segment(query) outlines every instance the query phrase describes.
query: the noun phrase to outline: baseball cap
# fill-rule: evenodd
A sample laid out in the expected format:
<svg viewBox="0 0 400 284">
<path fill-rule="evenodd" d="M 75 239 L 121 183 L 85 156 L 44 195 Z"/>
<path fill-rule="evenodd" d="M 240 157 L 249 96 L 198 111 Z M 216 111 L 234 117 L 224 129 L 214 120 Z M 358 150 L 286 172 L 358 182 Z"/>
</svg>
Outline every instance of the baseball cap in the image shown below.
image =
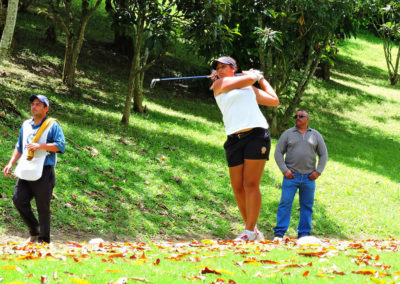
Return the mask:
<svg viewBox="0 0 400 284">
<path fill-rule="evenodd" d="M 47 106 L 49 106 L 49 101 L 47 97 L 43 95 L 33 95 L 35 94 L 31 95 L 29 99 L 31 103 L 32 102 L 36 99 L 37 99 L 42 102 Z"/>
<path fill-rule="evenodd" d="M 211 65 L 215 71 L 219 61 L 219 63 L 227 64 L 232 66 L 236 66 L 236 61 L 232 58 L 228 56 L 224 56 L 214 60 Z"/>
</svg>

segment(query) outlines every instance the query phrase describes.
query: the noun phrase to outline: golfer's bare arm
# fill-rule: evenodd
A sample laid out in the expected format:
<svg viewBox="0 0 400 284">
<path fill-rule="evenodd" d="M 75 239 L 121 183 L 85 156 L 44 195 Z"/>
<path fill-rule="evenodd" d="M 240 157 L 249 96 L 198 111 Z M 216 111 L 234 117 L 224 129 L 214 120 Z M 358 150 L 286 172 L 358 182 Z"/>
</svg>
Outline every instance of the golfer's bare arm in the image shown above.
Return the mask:
<svg viewBox="0 0 400 284">
<path fill-rule="evenodd" d="M 253 86 L 252 87 L 256 95 L 256 99 L 258 104 L 266 106 L 278 106 L 280 102 L 278 97 L 272 87 L 269 83 L 265 78 L 264 78 L 259 81 L 260 86 L 262 89 L 257 88 Z"/>
<path fill-rule="evenodd" d="M 256 76 L 252 74 L 246 74 L 246 75 L 234 77 L 226 77 L 216 80 L 213 84 L 210 89 L 214 90 L 214 95 L 217 96 L 222 93 L 224 93 L 234 89 L 238 89 L 249 86 L 253 85 L 256 81 Z"/>
<path fill-rule="evenodd" d="M 22 155 L 23 154 L 16 149 L 15 148 L 12 156 L 9 162 L 3 170 L 4 175 L 7 177 L 11 171 L 11 170 L 14 165 Z"/>
</svg>

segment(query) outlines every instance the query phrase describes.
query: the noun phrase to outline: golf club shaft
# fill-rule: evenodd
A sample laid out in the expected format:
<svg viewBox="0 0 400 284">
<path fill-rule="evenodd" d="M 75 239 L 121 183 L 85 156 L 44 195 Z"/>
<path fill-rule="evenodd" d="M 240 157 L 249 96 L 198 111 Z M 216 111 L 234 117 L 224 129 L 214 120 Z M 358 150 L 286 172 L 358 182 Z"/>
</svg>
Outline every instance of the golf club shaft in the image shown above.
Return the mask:
<svg viewBox="0 0 400 284">
<path fill-rule="evenodd" d="M 201 76 L 196 76 L 180 77 L 162 78 L 160 78 L 152 79 L 150 86 L 152 89 L 156 83 L 156 82 L 163 81 L 180 80 L 192 79 L 196 79 L 211 78 L 211 75 L 203 75 Z M 235 74 L 235 76 L 239 76 L 243 74 L 239 73 L 237 74 Z"/>
<path fill-rule="evenodd" d="M 210 78 L 210 75 L 206 75 L 202 76 L 197 76 L 181 77 L 164 78 L 157 79 L 157 81 L 161 81 L 178 80 L 194 79 L 209 78 Z"/>
</svg>

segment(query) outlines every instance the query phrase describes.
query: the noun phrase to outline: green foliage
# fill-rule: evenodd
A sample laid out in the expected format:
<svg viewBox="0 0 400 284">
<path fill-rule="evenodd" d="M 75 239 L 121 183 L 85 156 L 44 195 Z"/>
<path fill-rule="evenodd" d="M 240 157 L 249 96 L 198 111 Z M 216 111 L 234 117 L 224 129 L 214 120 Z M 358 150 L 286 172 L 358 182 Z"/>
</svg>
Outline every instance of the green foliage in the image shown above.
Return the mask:
<svg viewBox="0 0 400 284">
<path fill-rule="evenodd" d="M 220 54 L 228 54 L 232 47 L 232 40 L 236 37 L 241 35 L 239 22 L 232 23 L 229 21 L 229 17 L 232 10 L 232 0 L 222 0 L 212 1 L 204 0 L 200 1 L 182 0 L 176 0 L 177 9 L 185 17 L 186 25 L 183 26 L 182 33 L 183 31 L 182 37 L 192 46 L 194 51 L 199 52 L 200 55 L 210 59 Z"/>
<path fill-rule="evenodd" d="M 157 1 L 123 1 L 115 0 L 113 1 L 107 1 L 109 13 L 112 15 L 114 29 L 118 31 L 121 34 L 128 36 L 136 35 L 140 32 L 139 27 L 143 17 L 145 17 L 146 21 L 144 33 L 146 34 L 144 41 L 144 45 L 151 50 L 153 54 L 164 53 L 171 40 L 176 29 L 175 20 L 177 16 L 174 7 L 173 2 Z"/>
<path fill-rule="evenodd" d="M 301 0 L 271 1 L 237 0 L 233 1 L 225 20 L 228 26 L 239 25 L 240 36 L 233 37 L 228 51 L 239 63 L 240 69 L 257 68 L 262 69 L 267 78 L 279 96 L 281 103 L 278 108 L 270 109 L 266 114 L 271 124 L 272 135 L 276 136 L 289 126 L 289 119 L 301 101 L 304 93 L 321 59 L 326 63 L 331 63 L 332 50 L 338 38 L 349 37 L 358 31 L 358 20 L 353 16 L 358 5 L 356 0 L 339 1 Z M 220 54 L 227 51 L 220 50 Z M 214 47 L 218 49 L 218 44 Z"/>
</svg>

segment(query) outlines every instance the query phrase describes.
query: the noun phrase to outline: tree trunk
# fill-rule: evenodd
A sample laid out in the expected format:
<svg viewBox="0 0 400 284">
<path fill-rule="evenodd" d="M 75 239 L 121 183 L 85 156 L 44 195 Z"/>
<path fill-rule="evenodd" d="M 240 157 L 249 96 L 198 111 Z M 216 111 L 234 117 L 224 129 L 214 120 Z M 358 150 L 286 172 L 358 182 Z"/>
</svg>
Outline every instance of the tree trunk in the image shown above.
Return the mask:
<svg viewBox="0 0 400 284">
<path fill-rule="evenodd" d="M 46 41 L 52 44 L 55 44 L 57 41 L 57 23 L 55 19 L 54 18 L 50 18 L 51 24 L 50 22 L 50 26 L 46 29 L 45 35 L 46 37 Z"/>
<path fill-rule="evenodd" d="M 134 84 L 134 111 L 137 113 L 142 113 L 144 112 L 143 101 L 143 95 L 141 86 L 140 73 L 137 73 L 136 76 Z"/>
<path fill-rule="evenodd" d="M 140 56 L 143 37 L 144 23 L 145 19 L 143 14 L 138 17 L 138 24 L 135 36 L 134 49 L 134 54 L 132 60 L 129 78 L 128 85 L 128 92 L 126 97 L 123 115 L 121 122 L 126 125 L 129 124 L 129 120 L 131 111 L 132 98 L 133 98 L 136 85 L 135 81 L 140 78 L 137 76 L 140 68 Z M 134 107 L 140 110 L 140 107 Z"/>
<path fill-rule="evenodd" d="M 10 49 L 11 44 L 13 37 L 16 22 L 18 9 L 18 0 L 9 0 L 8 3 L 6 22 L 4 28 L 1 39 L 0 44 L 0 62 L 6 57 Z"/>
<path fill-rule="evenodd" d="M 399 44 L 397 56 L 396 61 L 395 68 L 395 72 L 398 76 L 399 72 L 400 58 L 400 44 Z"/>
<path fill-rule="evenodd" d="M 64 62 L 62 76 L 62 82 L 68 86 L 73 86 L 69 84 L 72 82 L 71 76 L 73 76 L 74 72 L 73 70 L 71 73 L 72 59 L 74 51 L 74 42 L 72 34 L 70 34 L 66 39 L 65 53 L 64 58 Z"/>
<path fill-rule="evenodd" d="M 393 75 L 391 79 L 391 85 L 396 85 L 399 80 L 399 70 L 400 54 L 400 46 L 399 44 L 398 52 L 397 54 L 395 66 L 393 71 Z"/>
<path fill-rule="evenodd" d="M 71 37 L 72 46 L 70 42 L 70 51 L 67 45 L 66 48 L 66 54 L 64 67 L 63 74 L 63 82 L 69 87 L 73 87 L 75 83 L 75 72 L 78 60 L 81 50 L 83 43 L 85 31 L 89 18 L 90 17 L 83 17 L 81 23 L 78 38 Z"/>
<path fill-rule="evenodd" d="M 75 72 L 79 56 L 82 46 L 85 32 L 87 24 L 94 11 L 98 8 L 102 0 L 97 0 L 93 7 L 89 9 L 89 0 L 82 0 L 82 9 L 80 19 L 79 31 L 75 34 L 74 29 L 73 21 L 74 17 L 71 6 L 71 1 L 65 1 L 63 9 L 64 9 L 64 13 L 61 13 L 58 1 L 56 6 L 53 2 L 50 5 L 54 19 L 56 19 L 61 25 L 66 35 L 66 46 L 62 79 L 63 83 L 69 87 L 73 87 L 75 83 Z M 64 17 L 63 19 L 62 14 Z"/>
<path fill-rule="evenodd" d="M 390 39 L 385 37 L 383 39 L 383 43 L 384 53 L 388 71 L 388 78 L 391 83 L 392 86 L 393 84 L 393 78 L 394 76 L 392 68 L 393 67 L 391 61 L 391 52 Z"/>
</svg>

